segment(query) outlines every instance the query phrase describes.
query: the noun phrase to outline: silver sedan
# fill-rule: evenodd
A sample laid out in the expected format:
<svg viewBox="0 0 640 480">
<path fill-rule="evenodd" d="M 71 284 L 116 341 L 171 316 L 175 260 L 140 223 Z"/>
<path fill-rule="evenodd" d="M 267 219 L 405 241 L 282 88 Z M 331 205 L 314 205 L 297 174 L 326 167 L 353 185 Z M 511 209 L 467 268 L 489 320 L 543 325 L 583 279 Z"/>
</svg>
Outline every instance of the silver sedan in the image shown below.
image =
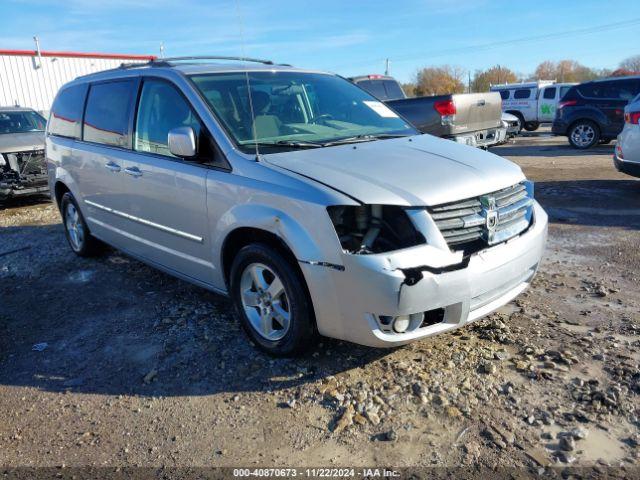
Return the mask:
<svg viewBox="0 0 640 480">
<path fill-rule="evenodd" d="M 640 94 L 634 100 L 629 103 L 625 109 L 625 124 L 623 130 L 617 138 L 617 142 L 614 155 L 614 164 L 617 170 L 632 176 L 640 177 Z"/>
</svg>

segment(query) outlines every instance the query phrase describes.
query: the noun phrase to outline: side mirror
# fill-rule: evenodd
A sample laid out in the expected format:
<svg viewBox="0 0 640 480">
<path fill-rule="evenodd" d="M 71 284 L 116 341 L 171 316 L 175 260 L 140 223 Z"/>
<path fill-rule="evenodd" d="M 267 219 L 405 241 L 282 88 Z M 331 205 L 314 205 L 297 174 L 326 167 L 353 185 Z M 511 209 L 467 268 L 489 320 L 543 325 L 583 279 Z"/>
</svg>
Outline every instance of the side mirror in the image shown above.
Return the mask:
<svg viewBox="0 0 640 480">
<path fill-rule="evenodd" d="M 178 157 L 185 158 L 191 158 L 196 156 L 196 142 L 194 130 L 190 127 L 178 127 L 180 128 L 175 128 L 169 131 L 168 136 L 168 147 L 171 154 Z"/>
</svg>

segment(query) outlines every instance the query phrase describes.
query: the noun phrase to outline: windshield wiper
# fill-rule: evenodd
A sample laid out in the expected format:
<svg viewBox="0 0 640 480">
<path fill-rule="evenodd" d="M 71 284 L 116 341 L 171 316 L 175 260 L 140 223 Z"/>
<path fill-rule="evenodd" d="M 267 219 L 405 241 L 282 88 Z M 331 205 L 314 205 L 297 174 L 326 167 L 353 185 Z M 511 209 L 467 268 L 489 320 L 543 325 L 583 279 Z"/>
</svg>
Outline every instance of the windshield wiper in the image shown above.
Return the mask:
<svg viewBox="0 0 640 480">
<path fill-rule="evenodd" d="M 250 147 L 256 145 L 259 147 L 271 147 L 294 148 L 319 148 L 325 146 L 324 144 L 311 142 L 301 141 L 294 141 L 280 140 L 273 142 L 253 142 L 243 143 L 243 147 Z"/>
<path fill-rule="evenodd" d="M 383 133 L 379 134 L 373 134 L 359 135 L 345 138 L 329 142 L 326 142 L 321 145 L 325 147 L 344 144 L 356 143 L 368 141 L 372 141 L 380 139 L 385 139 L 407 137 L 411 135 L 403 134 L 390 134 Z"/>
</svg>

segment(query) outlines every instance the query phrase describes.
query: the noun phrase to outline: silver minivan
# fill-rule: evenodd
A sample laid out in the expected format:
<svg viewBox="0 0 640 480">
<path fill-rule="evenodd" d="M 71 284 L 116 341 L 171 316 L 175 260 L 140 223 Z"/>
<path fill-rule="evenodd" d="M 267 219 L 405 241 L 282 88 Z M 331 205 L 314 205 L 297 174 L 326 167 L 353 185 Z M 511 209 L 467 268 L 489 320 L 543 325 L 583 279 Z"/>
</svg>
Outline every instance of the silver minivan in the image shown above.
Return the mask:
<svg viewBox="0 0 640 480">
<path fill-rule="evenodd" d="M 286 355 L 304 351 L 318 334 L 376 347 L 395 346 L 459 327 L 486 315 L 515 297 L 529 285 L 541 260 L 547 232 L 547 215 L 534 199 L 533 185 L 516 165 L 496 155 L 417 132 L 407 121 L 363 90 L 337 75 L 259 61 L 209 59 L 160 59 L 81 77 L 63 86 L 55 99 L 47 128 L 46 154 L 51 192 L 60 209 L 70 247 L 81 257 L 98 253 L 103 242 L 177 277 L 231 297 L 242 325 L 254 344 L 271 354 Z"/>
</svg>

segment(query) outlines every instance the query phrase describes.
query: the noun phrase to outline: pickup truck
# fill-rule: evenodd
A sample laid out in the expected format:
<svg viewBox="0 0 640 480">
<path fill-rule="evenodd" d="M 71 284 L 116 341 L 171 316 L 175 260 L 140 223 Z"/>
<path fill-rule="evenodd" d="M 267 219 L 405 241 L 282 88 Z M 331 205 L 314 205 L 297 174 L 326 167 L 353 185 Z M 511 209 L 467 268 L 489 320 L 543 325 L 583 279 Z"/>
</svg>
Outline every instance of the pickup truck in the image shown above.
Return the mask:
<svg viewBox="0 0 640 480">
<path fill-rule="evenodd" d="M 454 94 L 408 98 L 397 81 L 392 77 L 380 75 L 369 75 L 349 78 L 352 82 L 376 97 L 411 123 L 420 131 L 468 145 L 484 148 L 505 142 L 506 130 L 502 123 L 501 99 L 499 94 L 490 92 L 469 94 Z"/>
<path fill-rule="evenodd" d="M 528 131 L 535 131 L 543 123 L 549 123 L 553 122 L 558 104 L 562 98 L 575 83 L 555 83 L 554 81 L 540 80 L 540 81 L 521 83 L 494 85 L 490 86 L 491 91 L 500 93 L 502 100 L 502 107 L 504 112 L 516 116 L 520 121 L 520 127 Z"/>
</svg>

